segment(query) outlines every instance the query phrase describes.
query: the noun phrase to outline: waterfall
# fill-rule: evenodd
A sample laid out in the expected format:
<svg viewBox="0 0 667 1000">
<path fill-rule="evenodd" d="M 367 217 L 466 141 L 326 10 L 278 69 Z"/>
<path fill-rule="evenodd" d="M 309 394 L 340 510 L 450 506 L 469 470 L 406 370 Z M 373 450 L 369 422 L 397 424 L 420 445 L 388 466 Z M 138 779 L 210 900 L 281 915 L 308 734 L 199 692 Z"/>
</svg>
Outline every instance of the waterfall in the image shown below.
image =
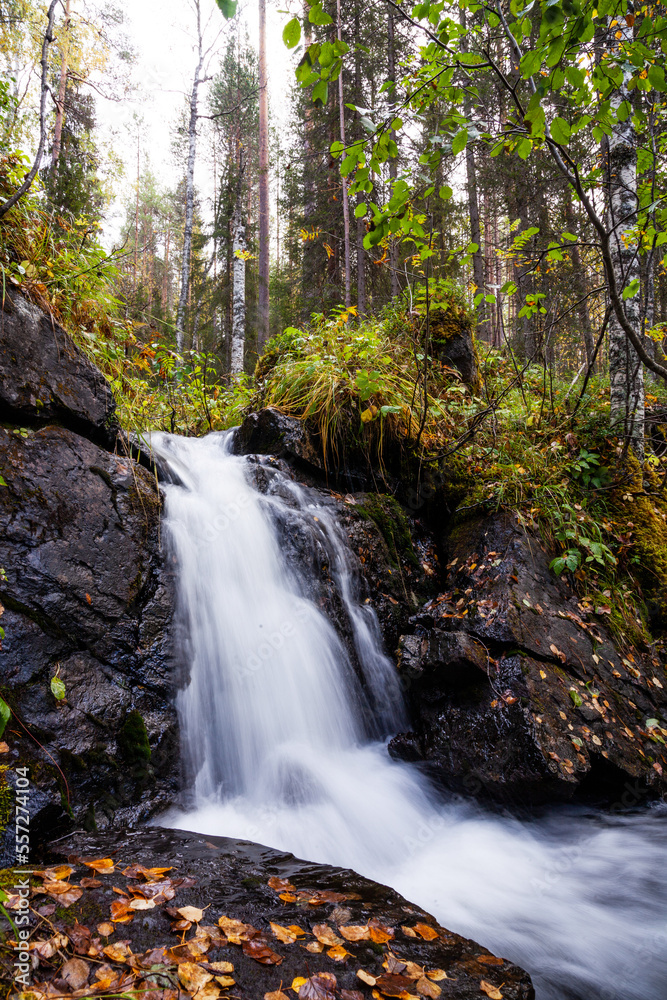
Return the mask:
<svg viewBox="0 0 667 1000">
<path fill-rule="evenodd" d="M 185 637 L 190 680 L 178 696 L 187 786 L 183 808 L 160 818 L 161 824 L 208 834 L 253 840 L 309 860 L 348 867 L 395 888 L 436 915 L 440 922 L 530 970 L 540 1000 L 658 1000 L 667 996 L 667 834 L 664 807 L 617 817 L 565 806 L 524 822 L 456 799 L 442 800 L 415 766 L 390 760 L 385 738 L 405 725 L 405 711 L 395 669 L 383 652 L 374 613 L 357 594 L 353 559 L 334 514 L 321 495 L 295 484 L 273 459 L 245 459 L 231 453 L 231 433 L 188 439 L 153 434 L 152 450 L 171 470 L 173 483 L 166 485 L 165 530 L 177 564 L 179 612 Z M 345 626 L 344 642 L 324 611 L 333 600 Z"/>
</svg>

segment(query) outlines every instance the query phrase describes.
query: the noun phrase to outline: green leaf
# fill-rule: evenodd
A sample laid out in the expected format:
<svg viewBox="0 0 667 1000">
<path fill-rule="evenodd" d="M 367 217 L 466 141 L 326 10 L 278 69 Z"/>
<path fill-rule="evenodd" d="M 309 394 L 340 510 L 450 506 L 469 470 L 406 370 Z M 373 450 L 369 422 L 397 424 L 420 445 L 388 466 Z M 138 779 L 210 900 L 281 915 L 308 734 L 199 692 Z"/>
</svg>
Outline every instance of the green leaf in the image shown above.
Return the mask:
<svg viewBox="0 0 667 1000">
<path fill-rule="evenodd" d="M 0 696 L 0 737 L 2 737 L 7 724 L 11 716 L 11 710 L 5 701 Z"/>
<path fill-rule="evenodd" d="M 453 191 L 451 187 L 447 185 L 440 187 L 439 193 L 439 197 L 444 200 L 448 200 L 453 196 Z"/>
<path fill-rule="evenodd" d="M 579 707 L 583 704 L 583 700 L 579 694 L 575 689 L 570 689 L 569 694 L 572 701 L 575 707 Z"/>
<path fill-rule="evenodd" d="M 323 10 L 321 2 L 317 2 L 309 11 L 309 19 L 310 23 L 320 26 L 326 26 L 333 23 L 332 17 Z"/>
<path fill-rule="evenodd" d="M 301 36 L 301 25 L 300 21 L 297 17 L 293 17 L 284 27 L 282 35 L 284 43 L 288 49 L 292 49 L 299 43 Z"/>
<path fill-rule="evenodd" d="M 529 156 L 532 149 L 532 142 L 529 138 L 525 137 L 519 143 L 517 147 L 517 152 L 520 158 L 524 160 Z"/>
<path fill-rule="evenodd" d="M 665 80 L 665 75 L 664 70 L 661 66 L 653 65 L 648 70 L 648 81 L 655 90 L 662 91 L 667 90 L 667 84 Z"/>
<path fill-rule="evenodd" d="M 563 117 L 556 117 L 551 124 L 551 136 L 558 144 L 566 145 L 569 143 L 571 132 L 569 123 Z"/>
<path fill-rule="evenodd" d="M 558 64 L 564 52 L 566 41 L 566 36 L 564 35 L 552 41 L 549 47 L 546 60 L 547 66 L 552 67 Z"/>
<path fill-rule="evenodd" d="M 224 17 L 228 20 L 235 16 L 238 4 L 238 0 L 215 0 Z"/>
<path fill-rule="evenodd" d="M 540 51 L 532 50 L 522 55 L 520 62 L 520 70 L 524 79 L 526 79 L 534 74 L 541 68 L 542 56 Z"/>
<path fill-rule="evenodd" d="M 364 202 L 358 204 L 355 208 L 354 212 L 355 218 L 361 218 L 365 216 L 367 211 L 367 204 Z"/>
<path fill-rule="evenodd" d="M 66 691 L 64 683 L 60 677 L 55 676 L 51 678 L 50 687 L 52 693 L 57 700 L 64 700 L 66 695 Z"/>
<path fill-rule="evenodd" d="M 328 98 L 328 82 L 321 80 L 313 87 L 312 98 L 313 102 L 321 101 L 322 105 L 326 105 Z"/>
<path fill-rule="evenodd" d="M 466 128 L 462 128 L 455 136 L 452 142 L 452 152 L 455 156 L 466 147 L 468 140 L 468 131 Z"/>
<path fill-rule="evenodd" d="M 0 476 L 0 486 L 5 486 L 6 488 L 8 484 L 6 482 L 3 476 L 1 474 Z"/>
<path fill-rule="evenodd" d="M 622 296 L 623 300 L 635 297 L 639 291 L 640 283 L 639 279 L 634 279 L 623 289 Z"/>
</svg>

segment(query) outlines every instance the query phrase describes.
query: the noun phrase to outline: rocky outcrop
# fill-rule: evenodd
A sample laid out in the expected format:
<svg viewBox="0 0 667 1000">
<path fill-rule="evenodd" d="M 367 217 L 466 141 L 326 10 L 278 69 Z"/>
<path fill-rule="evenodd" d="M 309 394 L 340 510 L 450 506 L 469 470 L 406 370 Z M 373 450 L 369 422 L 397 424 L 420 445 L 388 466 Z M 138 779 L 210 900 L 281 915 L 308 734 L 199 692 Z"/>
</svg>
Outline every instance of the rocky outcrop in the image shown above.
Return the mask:
<svg viewBox="0 0 667 1000">
<path fill-rule="evenodd" d="M 29 766 L 32 781 L 31 818 L 33 844 L 74 822 L 91 828 L 136 822 L 172 802 L 179 786 L 177 721 L 173 705 L 172 650 L 172 582 L 160 548 L 160 497 L 153 476 L 130 458 L 110 452 L 97 444 L 113 411 L 111 392 L 100 374 L 81 357 L 63 332 L 16 296 L 11 316 L 4 315 L 4 336 L 10 328 L 17 344 L 25 330 L 25 365 L 19 382 L 18 354 L 8 363 L 6 346 L 1 363 L 16 374 L 1 388 L 21 422 L 32 426 L 0 426 L 0 594 L 4 635 L 0 652 L 0 695 L 14 712 L 2 736 L 8 748 L 0 757 L 0 830 L 5 828 L 9 800 L 2 790 L 15 781 L 15 766 Z M 42 361 L 49 369 L 38 376 L 38 334 L 44 338 Z M 60 423 L 41 426 L 46 414 Z M 65 425 L 69 423 L 90 435 L 86 437 Z M 8 850 L 14 833 L 7 830 Z"/>
<path fill-rule="evenodd" d="M 115 402 L 109 385 L 98 369 L 87 360 L 62 327 L 17 292 L 5 296 L 4 307 L 0 313 L 0 420 L 34 427 L 56 422 L 105 445 L 113 445 L 116 431 L 114 418 Z"/>
<path fill-rule="evenodd" d="M 206 987 L 208 996 L 229 995 L 256 1000 L 281 989 L 290 995 L 331 1000 L 363 1000 L 367 997 L 413 995 L 461 1000 L 497 994 L 508 1000 L 533 1000 L 535 995 L 529 976 L 512 963 L 441 927 L 429 914 L 391 890 L 347 870 L 303 862 L 288 854 L 240 841 L 155 829 L 134 833 L 99 837 L 77 836 L 55 846 L 50 861 L 70 867 L 69 884 L 84 885 L 79 899 L 67 906 L 37 893 L 32 905 L 51 914 L 32 938 L 35 957 L 43 955 L 31 978 L 33 995 L 71 992 L 73 974 L 83 997 L 86 983 L 108 979 L 107 992 L 150 991 L 148 996 L 170 1000 L 189 997 Z M 102 872 L 86 887 L 84 877 L 96 874 L 80 863 L 81 856 L 87 861 L 103 858 L 121 862 L 112 874 Z M 108 937 L 100 937 L 113 913 L 119 920 Z M 48 944 L 58 934 L 62 952 L 55 957 Z M 135 910 L 126 904 L 143 900 Z"/>
<path fill-rule="evenodd" d="M 288 460 L 309 471 L 318 474 L 325 472 L 325 465 L 321 449 L 304 421 L 284 414 L 271 406 L 248 414 L 236 434 L 234 444 L 236 454 L 249 455 L 253 454 L 270 455 Z"/>
<path fill-rule="evenodd" d="M 399 667 L 413 709 L 414 731 L 394 738 L 389 750 L 397 757 L 426 761 L 432 774 L 447 785 L 472 794 L 485 793 L 504 800 L 527 802 L 578 797 L 632 806 L 645 796 L 667 793 L 667 674 L 664 664 L 651 652 L 618 652 L 602 620 L 551 573 L 542 541 L 508 512 L 474 520 L 456 527 L 447 540 L 447 568 L 443 591 L 412 618 L 410 632 L 401 639 Z"/>
</svg>

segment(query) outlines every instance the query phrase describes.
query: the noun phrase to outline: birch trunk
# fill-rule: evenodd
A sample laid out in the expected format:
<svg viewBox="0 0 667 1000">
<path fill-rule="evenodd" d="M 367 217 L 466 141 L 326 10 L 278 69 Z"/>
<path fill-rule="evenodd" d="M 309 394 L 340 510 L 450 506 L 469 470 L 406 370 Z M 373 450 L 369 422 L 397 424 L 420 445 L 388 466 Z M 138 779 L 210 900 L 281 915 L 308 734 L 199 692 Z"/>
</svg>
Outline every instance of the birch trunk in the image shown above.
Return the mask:
<svg viewBox="0 0 667 1000">
<path fill-rule="evenodd" d="M 640 277 L 639 255 L 631 231 L 637 222 L 637 165 L 635 135 L 631 115 L 624 122 L 616 121 L 608 140 L 608 223 L 611 233 L 609 245 L 616 285 L 619 292 Z M 644 390 L 643 367 L 636 351 L 622 328 L 616 313 L 612 310 L 609 326 L 610 421 L 612 430 L 630 446 L 641 461 L 644 455 Z M 617 50 L 632 42 L 632 27 L 627 25 L 623 17 L 609 27 L 609 46 Z M 641 295 L 636 295 L 623 301 L 627 323 L 641 335 Z M 632 96 L 628 88 L 631 68 L 624 68 L 623 82 L 611 99 L 612 108 L 616 111 L 622 102 L 631 100 Z"/>
<path fill-rule="evenodd" d="M 232 328 L 230 370 L 233 375 L 242 373 L 244 369 L 245 329 L 245 304 L 246 264 L 244 253 L 246 249 L 246 241 L 245 226 L 240 208 L 240 198 L 239 198 L 233 222 L 234 231 L 233 240 L 233 283 Z"/>
<path fill-rule="evenodd" d="M 258 354 L 261 352 L 269 337 L 269 189 L 268 90 L 266 44 L 266 0 L 260 0 L 259 5 L 259 278 L 258 301 Z"/>
<path fill-rule="evenodd" d="M 200 6 L 198 0 L 196 6 L 198 47 L 198 59 L 190 99 L 190 114 L 188 130 L 188 156 L 186 176 L 186 204 L 181 273 L 181 286 L 177 313 L 176 332 L 177 350 L 179 354 L 183 352 L 185 315 L 189 296 L 194 208 L 194 174 L 196 155 L 198 107 L 198 92 L 201 81 L 201 74 L 204 60 Z"/>
</svg>

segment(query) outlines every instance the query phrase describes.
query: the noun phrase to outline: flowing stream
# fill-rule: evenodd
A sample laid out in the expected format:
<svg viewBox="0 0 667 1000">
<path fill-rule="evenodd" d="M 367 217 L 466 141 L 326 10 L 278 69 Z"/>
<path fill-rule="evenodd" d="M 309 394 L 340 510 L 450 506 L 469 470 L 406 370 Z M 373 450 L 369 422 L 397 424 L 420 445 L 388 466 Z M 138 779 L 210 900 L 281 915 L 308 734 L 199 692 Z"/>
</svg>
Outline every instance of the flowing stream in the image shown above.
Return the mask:
<svg viewBox="0 0 667 1000">
<path fill-rule="evenodd" d="M 617 816 L 563 807 L 524 821 L 455 799 L 443 800 L 414 766 L 391 761 L 385 739 L 407 723 L 393 665 L 382 652 L 377 623 L 369 607 L 358 603 L 352 557 L 330 508 L 314 493 L 293 483 L 271 459 L 247 459 L 232 455 L 230 432 L 196 440 L 154 434 L 151 447 L 172 472 L 173 484 L 166 486 L 166 531 L 178 564 L 178 589 L 191 678 L 178 697 L 188 789 L 182 810 L 161 817 L 160 824 L 203 833 L 253 840 L 311 861 L 348 867 L 394 888 L 435 915 L 442 924 L 517 962 L 532 974 L 539 1000 L 667 1000 L 667 811 L 662 807 Z M 323 612 L 320 567 L 325 562 L 350 631 L 349 650 Z"/>
</svg>

